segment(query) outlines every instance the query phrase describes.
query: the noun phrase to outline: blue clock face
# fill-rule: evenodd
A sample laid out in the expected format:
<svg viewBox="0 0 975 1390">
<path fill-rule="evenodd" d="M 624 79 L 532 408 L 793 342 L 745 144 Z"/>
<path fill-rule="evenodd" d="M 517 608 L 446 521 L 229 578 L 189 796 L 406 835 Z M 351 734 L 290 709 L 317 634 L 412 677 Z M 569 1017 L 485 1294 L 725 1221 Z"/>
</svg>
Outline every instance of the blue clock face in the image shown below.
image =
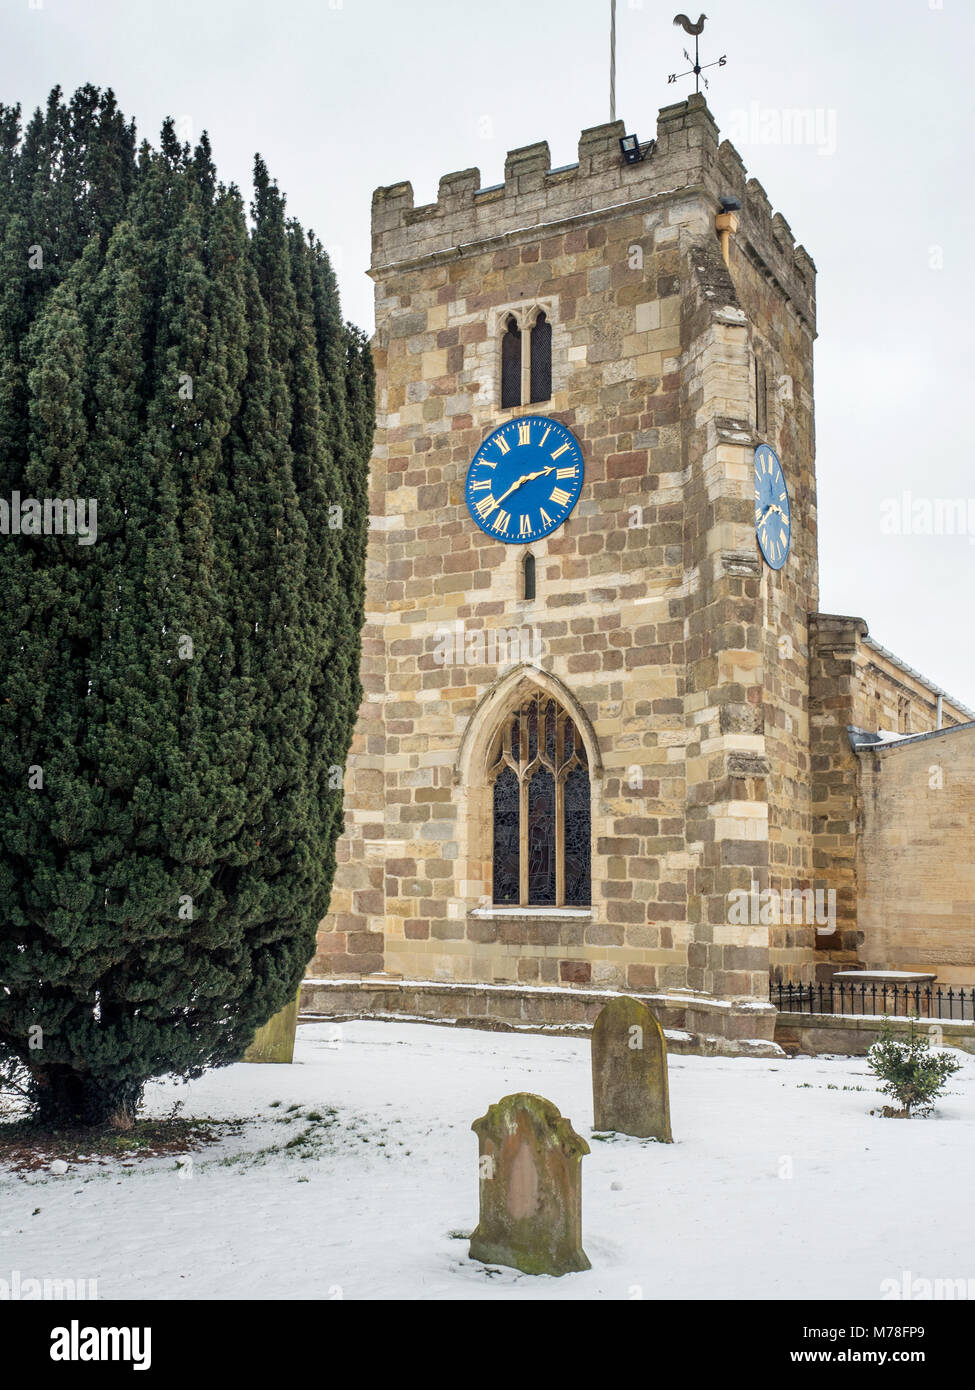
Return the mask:
<svg viewBox="0 0 975 1390">
<path fill-rule="evenodd" d="M 469 466 L 466 484 L 466 502 L 472 518 L 485 533 L 507 544 L 526 544 L 546 537 L 564 523 L 578 501 L 584 477 L 583 455 L 577 440 L 566 427 L 549 418 L 529 416 L 509 421 L 486 438 Z"/>
<path fill-rule="evenodd" d="M 762 553 L 770 567 L 779 571 L 785 564 L 791 546 L 791 511 L 788 489 L 780 461 L 774 451 L 768 445 L 760 445 L 754 453 L 755 515 L 756 532 Z"/>
</svg>

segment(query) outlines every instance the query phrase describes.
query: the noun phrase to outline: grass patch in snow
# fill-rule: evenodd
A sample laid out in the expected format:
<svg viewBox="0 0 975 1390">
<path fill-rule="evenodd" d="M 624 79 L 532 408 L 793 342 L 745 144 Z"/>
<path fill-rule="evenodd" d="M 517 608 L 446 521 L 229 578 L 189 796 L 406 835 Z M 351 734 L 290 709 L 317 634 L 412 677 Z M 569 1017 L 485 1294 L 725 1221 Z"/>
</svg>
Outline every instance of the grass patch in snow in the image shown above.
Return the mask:
<svg viewBox="0 0 975 1390">
<path fill-rule="evenodd" d="M 377 1132 L 367 1132 L 368 1121 L 364 1117 L 354 1114 L 341 1115 L 335 1107 L 326 1107 L 323 1111 L 310 1109 L 302 1113 L 302 1105 L 289 1107 L 289 1113 L 275 1118 L 274 1123 L 289 1125 L 300 1122 L 304 1127 L 290 1137 L 223 1156 L 215 1161 L 217 1166 L 229 1168 L 249 1168 L 265 1166 L 269 1161 L 281 1158 L 303 1160 L 318 1159 L 361 1144 L 372 1144 L 387 1157 L 393 1156 L 386 1152 L 387 1129 L 383 1128 Z"/>
<path fill-rule="evenodd" d="M 130 1130 L 123 1132 L 85 1128 L 66 1130 L 49 1130 L 26 1118 L 0 1124 L 0 1168 L 20 1174 L 42 1170 L 59 1161 L 78 1168 L 90 1165 L 104 1166 L 115 1160 L 143 1160 L 170 1155 L 183 1155 L 201 1150 L 231 1135 L 241 1134 L 245 1120 L 180 1117 L 173 1112 L 165 1117 L 138 1119 Z"/>
</svg>

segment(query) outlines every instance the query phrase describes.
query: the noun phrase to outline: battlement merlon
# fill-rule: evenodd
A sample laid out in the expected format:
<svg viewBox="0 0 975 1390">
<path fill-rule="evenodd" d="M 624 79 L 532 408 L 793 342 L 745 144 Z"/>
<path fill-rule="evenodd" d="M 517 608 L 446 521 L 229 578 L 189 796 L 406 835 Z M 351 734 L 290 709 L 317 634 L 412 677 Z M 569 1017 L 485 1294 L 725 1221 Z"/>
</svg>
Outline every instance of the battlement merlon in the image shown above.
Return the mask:
<svg viewBox="0 0 975 1390">
<path fill-rule="evenodd" d="M 523 244 L 536 240 L 541 229 L 576 222 L 580 225 L 641 210 L 650 211 L 669 201 L 696 199 L 702 207 L 701 232 L 706 232 L 707 219 L 720 211 L 720 198 L 730 196 L 742 202 L 736 243 L 772 279 L 815 334 L 815 263 L 802 246 L 796 246 L 789 224 L 780 213 L 774 214 L 762 185 L 749 177 L 739 154 L 728 141 L 720 142 L 718 128 L 702 96 L 695 95 L 659 111 L 655 143 L 643 145 L 645 160 L 629 166 L 623 162 L 618 141 L 627 131 L 621 120 L 582 131 L 576 164 L 552 170 L 548 142 L 540 142 L 507 153 L 504 183 L 482 189 L 477 167 L 448 174 L 440 179 L 437 202 L 416 207 L 411 183 L 402 182 L 375 190 L 372 207 L 372 278 L 379 280 L 385 271 L 479 251 L 494 244 Z"/>
</svg>

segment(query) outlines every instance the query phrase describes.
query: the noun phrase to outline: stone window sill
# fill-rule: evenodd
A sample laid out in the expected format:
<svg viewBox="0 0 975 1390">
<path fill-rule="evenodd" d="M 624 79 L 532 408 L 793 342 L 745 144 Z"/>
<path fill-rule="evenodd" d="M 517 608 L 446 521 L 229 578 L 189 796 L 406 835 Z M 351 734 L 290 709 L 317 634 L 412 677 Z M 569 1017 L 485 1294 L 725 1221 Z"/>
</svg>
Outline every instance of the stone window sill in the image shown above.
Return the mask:
<svg viewBox="0 0 975 1390">
<path fill-rule="evenodd" d="M 572 921 L 587 922 L 595 920 L 592 907 L 531 907 L 493 906 L 472 909 L 468 914 L 469 918 L 482 920 L 559 921 Z"/>
</svg>

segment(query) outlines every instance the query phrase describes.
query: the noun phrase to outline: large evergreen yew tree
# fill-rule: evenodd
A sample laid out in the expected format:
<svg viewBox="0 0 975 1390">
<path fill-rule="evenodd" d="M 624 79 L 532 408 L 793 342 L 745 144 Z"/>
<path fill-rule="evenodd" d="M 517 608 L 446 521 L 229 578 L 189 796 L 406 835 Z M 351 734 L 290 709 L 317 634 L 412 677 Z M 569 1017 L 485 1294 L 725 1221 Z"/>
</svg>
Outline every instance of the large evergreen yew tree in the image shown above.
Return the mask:
<svg viewBox="0 0 975 1390">
<path fill-rule="evenodd" d="M 147 1078 L 170 1073 L 186 1076 L 238 1059 L 257 1027 L 292 998 L 314 947 L 316 924 L 327 908 L 342 810 L 341 776 L 361 695 L 358 672 L 367 512 L 366 487 L 374 417 L 373 365 L 363 335 L 341 319 L 335 279 L 321 245 L 285 214 L 284 200 L 258 158 L 250 227 L 237 189 L 218 184 L 206 137 L 193 152 L 165 124 L 159 148 L 139 147 L 110 94 L 87 87 L 66 104 L 57 90 L 21 133 L 18 108 L 0 108 L 0 498 L 96 499 L 97 541 L 83 545 L 72 535 L 0 535 L 0 770 L 0 1063 L 20 1060 L 39 1116 L 62 1124 L 132 1118 Z"/>
</svg>

